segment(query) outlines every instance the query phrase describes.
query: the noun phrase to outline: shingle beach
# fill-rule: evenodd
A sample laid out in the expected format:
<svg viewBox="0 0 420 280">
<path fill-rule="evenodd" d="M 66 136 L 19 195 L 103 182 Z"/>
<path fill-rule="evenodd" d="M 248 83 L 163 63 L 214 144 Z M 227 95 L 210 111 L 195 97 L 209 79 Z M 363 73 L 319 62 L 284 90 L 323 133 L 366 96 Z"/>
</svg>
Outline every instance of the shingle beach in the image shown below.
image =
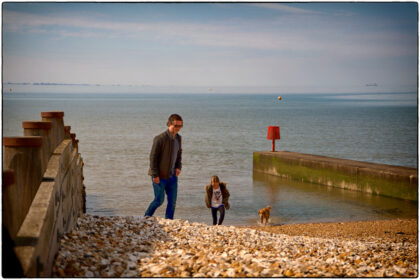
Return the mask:
<svg viewBox="0 0 420 280">
<path fill-rule="evenodd" d="M 299 225 L 243 227 L 235 226 L 213 226 L 181 220 L 168 220 L 157 217 L 146 218 L 140 217 L 102 217 L 85 215 L 78 220 L 76 228 L 70 233 L 63 236 L 53 270 L 53 277 L 251 277 L 418 277 L 417 220 L 378 221 L 355 223 L 334 223 Z M 366 232 L 365 236 L 359 232 Z"/>
</svg>

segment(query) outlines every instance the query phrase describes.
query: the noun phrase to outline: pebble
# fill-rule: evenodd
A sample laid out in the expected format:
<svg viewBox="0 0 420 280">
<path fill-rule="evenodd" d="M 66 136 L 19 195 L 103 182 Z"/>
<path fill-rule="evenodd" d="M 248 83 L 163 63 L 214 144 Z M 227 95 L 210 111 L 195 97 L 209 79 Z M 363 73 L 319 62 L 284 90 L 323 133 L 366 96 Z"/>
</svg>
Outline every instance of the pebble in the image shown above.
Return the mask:
<svg viewBox="0 0 420 280">
<path fill-rule="evenodd" d="M 418 277 L 417 256 L 417 244 L 385 242 L 379 238 L 376 242 L 308 237 L 302 236 L 291 236 L 232 226 L 212 226 L 180 220 L 168 220 L 157 217 L 100 217 L 86 214 L 79 218 L 75 229 L 61 238 L 60 247 L 53 268 L 53 277 L 237 277 L 414 277 Z"/>
</svg>

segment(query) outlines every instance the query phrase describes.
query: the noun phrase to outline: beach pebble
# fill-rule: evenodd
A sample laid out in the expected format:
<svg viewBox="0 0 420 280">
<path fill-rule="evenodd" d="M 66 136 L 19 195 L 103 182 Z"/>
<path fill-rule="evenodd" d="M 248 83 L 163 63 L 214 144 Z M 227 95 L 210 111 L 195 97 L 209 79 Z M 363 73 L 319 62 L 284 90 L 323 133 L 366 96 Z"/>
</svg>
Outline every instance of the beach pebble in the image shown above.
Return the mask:
<svg viewBox="0 0 420 280">
<path fill-rule="evenodd" d="M 379 239 L 375 242 L 284 235 L 233 226 L 214 226 L 181 220 L 168 220 L 157 217 L 103 217 L 84 215 L 78 219 L 76 228 L 61 239 L 60 248 L 54 263 L 53 277 L 271 277 L 418 277 L 417 260 L 417 244 L 409 243 L 393 243 Z"/>
</svg>

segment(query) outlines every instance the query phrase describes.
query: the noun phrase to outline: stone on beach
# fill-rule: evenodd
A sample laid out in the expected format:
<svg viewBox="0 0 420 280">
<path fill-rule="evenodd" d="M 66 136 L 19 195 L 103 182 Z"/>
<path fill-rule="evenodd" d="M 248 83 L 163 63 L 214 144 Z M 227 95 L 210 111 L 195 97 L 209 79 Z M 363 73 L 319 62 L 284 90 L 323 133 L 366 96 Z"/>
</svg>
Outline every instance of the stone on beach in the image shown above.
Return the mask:
<svg viewBox="0 0 420 280">
<path fill-rule="evenodd" d="M 348 239 L 311 237 L 305 236 L 292 236 L 242 227 L 224 226 L 212 226 L 180 220 L 168 220 L 157 217 L 146 218 L 140 217 L 102 217 L 86 215 L 78 219 L 77 228 L 62 238 L 58 255 L 55 261 L 53 277 L 283 277 L 412 277 L 418 277 L 417 260 L 417 244 L 408 242 L 396 243 L 382 239 L 363 241 Z"/>
</svg>

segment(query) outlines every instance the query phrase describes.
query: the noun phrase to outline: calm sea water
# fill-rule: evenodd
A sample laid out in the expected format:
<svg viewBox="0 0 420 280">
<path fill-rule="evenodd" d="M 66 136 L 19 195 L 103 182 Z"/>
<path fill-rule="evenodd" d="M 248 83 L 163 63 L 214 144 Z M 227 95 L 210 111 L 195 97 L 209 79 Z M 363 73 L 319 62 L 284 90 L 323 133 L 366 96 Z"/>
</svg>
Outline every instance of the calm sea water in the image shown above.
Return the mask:
<svg viewBox="0 0 420 280">
<path fill-rule="evenodd" d="M 252 152 L 271 149 L 271 142 L 266 139 L 267 125 L 280 125 L 281 138 L 276 144 L 277 149 L 364 161 L 412 167 L 417 167 L 418 120 L 417 93 L 396 94 L 320 95 L 283 95 L 282 101 L 278 101 L 276 95 L 255 95 L 91 94 L 74 94 L 4 93 L 3 98 L 3 136 L 23 136 L 21 122 L 27 120 L 41 120 L 40 111 L 60 110 L 65 112 L 64 123 L 70 125 L 79 140 L 79 149 L 85 163 L 84 173 L 87 190 L 87 213 L 98 215 L 143 215 L 154 196 L 151 181 L 148 175 L 149 155 L 153 137 L 166 129 L 167 116 L 175 112 L 184 118 L 184 126 L 180 133 L 183 137 L 183 170 L 179 180 L 178 198 L 175 217 L 192 221 L 211 223 L 211 214 L 204 204 L 204 186 L 209 183 L 210 177 L 215 174 L 228 184 L 231 195 L 231 208 L 226 215 L 225 224 L 257 224 L 257 210 L 269 204 L 273 207 L 271 223 L 289 223 L 378 219 L 401 217 L 417 217 L 417 203 L 308 184 L 281 180 L 275 177 L 252 173 Z M 155 214 L 163 217 L 167 201 Z"/>
</svg>

